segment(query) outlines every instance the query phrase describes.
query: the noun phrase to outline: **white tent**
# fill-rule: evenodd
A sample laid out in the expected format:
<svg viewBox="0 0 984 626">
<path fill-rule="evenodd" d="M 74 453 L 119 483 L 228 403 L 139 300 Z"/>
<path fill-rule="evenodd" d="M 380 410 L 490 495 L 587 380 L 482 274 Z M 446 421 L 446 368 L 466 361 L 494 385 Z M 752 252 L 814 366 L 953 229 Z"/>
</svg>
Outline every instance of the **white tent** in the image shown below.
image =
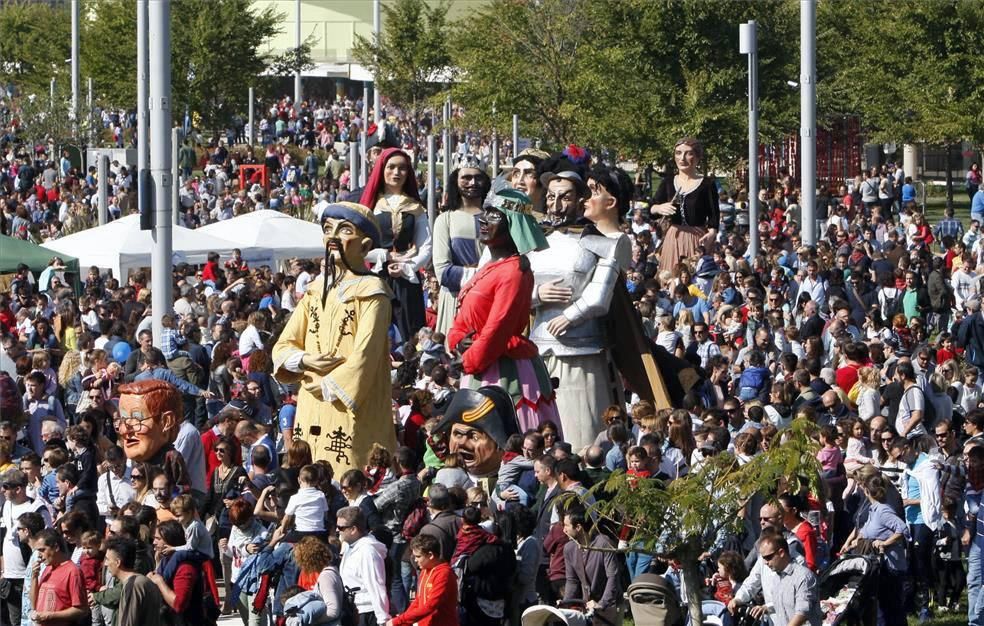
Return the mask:
<svg viewBox="0 0 984 626">
<path fill-rule="evenodd" d="M 151 257 L 154 244 L 151 232 L 140 230 L 139 214 L 126 216 L 102 226 L 85 230 L 41 245 L 46 248 L 76 257 L 83 272 L 88 267 L 94 265 L 100 268 L 113 270 L 114 276 L 124 284 L 130 270 L 151 266 Z M 207 233 L 200 229 L 194 230 L 172 224 L 172 262 L 176 264 L 182 262 L 201 264 L 206 262 L 208 253 L 213 251 L 227 257 L 237 245 L 212 233 Z"/>
<path fill-rule="evenodd" d="M 265 264 L 275 267 L 281 262 L 292 257 L 307 258 L 315 258 L 324 256 L 324 247 L 322 230 L 319 224 L 295 218 L 275 210 L 258 210 L 202 227 L 199 231 L 218 236 L 231 241 L 241 250 L 244 259 L 253 267 Z"/>
</svg>

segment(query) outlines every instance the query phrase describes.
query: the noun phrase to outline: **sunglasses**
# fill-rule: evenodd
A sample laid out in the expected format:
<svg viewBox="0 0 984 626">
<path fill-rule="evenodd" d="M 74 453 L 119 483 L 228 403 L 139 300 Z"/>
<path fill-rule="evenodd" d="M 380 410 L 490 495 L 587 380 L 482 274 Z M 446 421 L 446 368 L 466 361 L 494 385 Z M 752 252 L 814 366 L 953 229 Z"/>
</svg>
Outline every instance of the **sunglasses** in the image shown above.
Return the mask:
<svg viewBox="0 0 984 626">
<path fill-rule="evenodd" d="M 141 474 L 137 474 L 131 473 L 131 479 L 136 480 L 141 480 L 145 477 Z"/>
<path fill-rule="evenodd" d="M 19 484 L 5 483 L 3 483 L 0 487 L 3 490 L 13 490 L 19 488 L 20 486 Z"/>
<path fill-rule="evenodd" d="M 353 525 L 336 525 L 336 529 L 339 531 L 343 531 L 353 527 Z"/>
<path fill-rule="evenodd" d="M 778 551 L 775 551 L 767 555 L 760 553 L 761 558 L 766 562 L 770 562 L 778 553 Z"/>
</svg>

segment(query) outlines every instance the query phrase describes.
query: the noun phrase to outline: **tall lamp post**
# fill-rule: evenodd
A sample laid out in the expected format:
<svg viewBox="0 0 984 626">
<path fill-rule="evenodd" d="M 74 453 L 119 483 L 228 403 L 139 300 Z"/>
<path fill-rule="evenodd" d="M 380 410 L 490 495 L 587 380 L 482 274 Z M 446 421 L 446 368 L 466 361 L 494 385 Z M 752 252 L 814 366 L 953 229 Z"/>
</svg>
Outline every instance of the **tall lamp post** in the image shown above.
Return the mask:
<svg viewBox="0 0 984 626">
<path fill-rule="evenodd" d="M 800 92 L 801 106 L 800 146 L 801 162 L 801 225 L 803 242 L 808 245 L 815 245 L 816 241 L 816 64 L 816 0 L 800 0 L 801 70 Z"/>
<path fill-rule="evenodd" d="M 757 26 L 754 20 L 740 25 L 739 36 L 740 53 L 748 56 L 748 186 L 749 218 L 749 256 L 754 259 L 758 255 L 760 246 L 758 226 L 759 216 L 758 193 L 759 189 L 758 174 L 758 127 L 757 86 Z"/>
</svg>

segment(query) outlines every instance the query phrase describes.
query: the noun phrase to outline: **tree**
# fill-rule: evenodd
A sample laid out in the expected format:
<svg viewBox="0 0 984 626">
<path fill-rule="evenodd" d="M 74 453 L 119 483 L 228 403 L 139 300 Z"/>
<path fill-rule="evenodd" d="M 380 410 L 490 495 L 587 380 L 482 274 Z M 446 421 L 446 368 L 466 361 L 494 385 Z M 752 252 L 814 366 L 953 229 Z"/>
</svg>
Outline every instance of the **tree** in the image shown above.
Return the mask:
<svg viewBox="0 0 984 626">
<path fill-rule="evenodd" d="M 5 85 L 12 84 L 22 94 L 34 94 L 47 100 L 49 89 L 49 81 L 53 77 L 58 81 L 69 80 L 69 66 L 65 63 L 71 53 L 71 16 L 68 4 L 47 4 L 28 2 L 0 2 L 0 55 L 0 83 Z"/>
<path fill-rule="evenodd" d="M 392 100 L 411 108 L 415 116 L 427 99 L 440 91 L 443 86 L 439 81 L 450 70 L 451 60 L 448 45 L 447 5 L 443 3 L 431 7 L 422 0 L 395 0 L 391 5 L 382 5 L 384 27 L 377 42 L 358 35 L 352 53 L 354 58 L 373 73 L 377 89 Z"/>
<path fill-rule="evenodd" d="M 285 76 L 293 76 L 299 73 L 314 67 L 311 54 L 314 41 L 312 36 L 298 47 L 287 49 L 281 55 L 271 58 L 268 64 L 269 70 L 269 74 L 274 81 Z"/>
<path fill-rule="evenodd" d="M 197 113 L 207 128 L 215 128 L 228 122 L 231 117 L 245 108 L 248 98 L 248 83 L 266 69 L 269 58 L 260 52 L 263 43 L 276 34 L 283 17 L 272 6 L 258 12 L 249 0 L 184 0 L 172 3 L 171 25 L 172 71 L 172 114 L 176 119 L 186 107 L 193 113 Z M 93 78 L 99 101 L 105 105 L 133 108 L 136 98 L 136 4 L 130 0 L 93 0 L 84 14 L 92 16 L 84 24 L 81 53 L 83 72 Z"/>
<path fill-rule="evenodd" d="M 665 485 L 652 480 L 635 480 L 619 470 L 605 483 L 593 487 L 593 491 L 603 490 L 614 495 L 609 501 L 601 500 L 591 508 L 605 521 L 620 527 L 624 524 L 633 532 L 632 542 L 642 546 L 633 550 L 680 562 L 692 626 L 702 625 L 700 589 L 704 586 L 699 571 L 699 558 L 711 549 L 720 533 L 738 533 L 742 520 L 741 512 L 756 495 L 775 493 L 781 484 L 795 491 L 805 485 L 819 493 L 819 464 L 815 457 L 819 446 L 812 440 L 817 426 L 805 419 L 795 419 L 789 428 L 778 434 L 767 451 L 741 466 L 733 455 L 724 453 L 708 458 L 700 469 Z"/>
<path fill-rule="evenodd" d="M 556 145 L 573 141 L 593 147 L 614 149 L 626 158 L 666 159 L 677 137 L 691 134 L 704 140 L 713 164 L 733 165 L 746 154 L 746 58 L 738 53 L 738 24 L 751 18 L 759 21 L 760 131 L 764 139 L 776 138 L 795 128 L 794 94 L 785 84 L 795 73 L 796 3 L 786 0 L 740 3 L 723 0 L 620 0 L 546 0 L 534 1 L 494 0 L 484 9 L 455 26 L 452 55 L 463 76 L 462 82 L 454 87 L 455 100 L 463 103 L 471 121 L 506 132 L 507 121 L 491 119 L 491 104 L 495 101 L 498 110 L 518 113 L 528 133 Z"/>
<path fill-rule="evenodd" d="M 984 97 L 984 72 L 979 63 L 980 50 L 984 47 L 984 4 L 962 0 L 942 0 L 935 2 L 900 0 L 889 9 L 861 0 L 842 0 L 818 4 L 818 93 L 821 114 L 860 113 L 870 141 L 952 145 L 964 140 L 984 144 L 984 117 L 980 113 Z M 948 173 L 948 196 L 952 197 L 952 176 Z"/>
</svg>

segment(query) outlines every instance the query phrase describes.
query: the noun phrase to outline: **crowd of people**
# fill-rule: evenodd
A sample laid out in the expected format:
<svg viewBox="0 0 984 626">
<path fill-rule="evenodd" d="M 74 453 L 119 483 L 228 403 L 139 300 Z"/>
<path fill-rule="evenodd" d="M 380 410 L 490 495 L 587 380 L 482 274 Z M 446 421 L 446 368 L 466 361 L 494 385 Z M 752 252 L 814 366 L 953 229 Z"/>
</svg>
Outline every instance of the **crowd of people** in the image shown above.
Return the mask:
<svg viewBox="0 0 984 626">
<path fill-rule="evenodd" d="M 38 276 L 22 265 L 0 298 L 1 346 L 16 370 L 0 376 L 3 397 L 0 439 L 2 570 L 0 602 L 3 624 L 203 624 L 236 612 L 251 626 L 284 616 L 289 624 L 516 624 L 529 606 L 580 600 L 600 625 L 621 623 L 626 585 L 644 573 L 660 573 L 679 587 L 679 566 L 667 555 L 640 554 L 632 536 L 614 536 L 592 523 L 593 487 L 617 470 L 664 484 L 683 479 L 709 455 L 733 455 L 739 465 L 771 448 L 795 419 L 815 423 L 822 490 L 763 492 L 761 506 L 745 512 L 745 531 L 706 554 L 707 594 L 736 611 L 741 605 L 772 606 L 773 623 L 822 623 L 817 575 L 842 553 L 865 551 L 882 555 L 876 605 L 884 625 L 906 624 L 906 616 L 965 612 L 971 624 L 984 624 L 984 521 L 976 515 L 984 478 L 984 409 L 980 409 L 984 340 L 979 269 L 984 261 L 984 191 L 973 189 L 971 219 L 947 215 L 932 225 L 916 204 L 912 180 L 895 167 L 876 168 L 820 192 L 817 244 L 803 242 L 798 188 L 789 176 L 761 193 L 761 222 L 748 226 L 744 191 L 724 189 L 703 167 L 701 143 L 685 138 L 674 147 L 673 163 L 647 198 L 625 173 L 573 145 L 553 155 L 530 149 L 513 157 L 501 178 L 491 181 L 480 145 L 462 148 L 435 224 L 424 208 L 411 154 L 427 128 L 394 114 L 395 145 L 375 150 L 367 188 L 359 190 L 333 147 L 358 130 L 359 102 L 305 103 L 298 114 L 287 99 L 273 105 L 259 125 L 273 182 L 238 185 L 237 166 L 258 161 L 249 150 L 229 147 L 244 137 L 241 124 L 201 152 L 190 141 L 181 147 L 181 211 L 191 227 L 259 208 L 290 210 L 324 221 L 340 203 L 358 202 L 381 231 L 366 249 L 364 271 L 383 277 L 394 300 L 385 361 L 377 364 L 391 388 L 373 390 L 386 411 L 385 432 L 310 429 L 297 398 L 312 390 L 283 374 L 294 366 L 276 350 L 294 315 L 316 299 L 323 308 L 332 271 L 328 259 L 296 259 L 286 268 L 251 267 L 238 255 L 172 268 L 176 300 L 154 345 L 147 272 L 117 278 L 87 267 L 81 294 L 72 291 L 59 258 Z M 109 184 L 114 215 L 135 210 L 134 174 L 126 164 L 115 164 L 109 181 L 10 143 L 0 166 L 4 235 L 45 240 L 86 225 L 97 184 Z M 186 470 L 131 460 L 146 417 L 119 400 L 128 383 L 161 380 L 181 391 L 183 420 L 174 443 Z M 481 385 L 499 386 L 513 403 L 512 431 L 496 432 L 494 463 L 464 443 L 443 446 L 440 424 L 456 398 Z M 644 393 L 613 345 L 613 320 L 633 320 L 643 332 L 632 349 L 663 359 L 669 397 Z M 758 256 L 748 255 L 748 227 L 761 234 Z M 308 151 L 295 163 L 287 145 Z M 496 224 L 509 217 L 508 238 Z"/>
</svg>

